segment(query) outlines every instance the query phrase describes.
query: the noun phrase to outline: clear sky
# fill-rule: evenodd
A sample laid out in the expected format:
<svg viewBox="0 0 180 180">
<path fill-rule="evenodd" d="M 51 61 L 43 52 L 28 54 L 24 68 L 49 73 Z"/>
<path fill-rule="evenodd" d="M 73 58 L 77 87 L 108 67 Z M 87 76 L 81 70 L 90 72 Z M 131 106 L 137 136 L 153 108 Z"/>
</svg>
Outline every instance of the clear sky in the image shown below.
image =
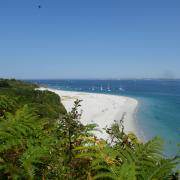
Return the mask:
<svg viewBox="0 0 180 180">
<path fill-rule="evenodd" d="M 0 0 L 0 77 L 9 78 L 101 78 L 138 78 L 149 77 L 180 78 L 180 0 Z M 41 8 L 37 7 L 41 4 Z"/>
</svg>

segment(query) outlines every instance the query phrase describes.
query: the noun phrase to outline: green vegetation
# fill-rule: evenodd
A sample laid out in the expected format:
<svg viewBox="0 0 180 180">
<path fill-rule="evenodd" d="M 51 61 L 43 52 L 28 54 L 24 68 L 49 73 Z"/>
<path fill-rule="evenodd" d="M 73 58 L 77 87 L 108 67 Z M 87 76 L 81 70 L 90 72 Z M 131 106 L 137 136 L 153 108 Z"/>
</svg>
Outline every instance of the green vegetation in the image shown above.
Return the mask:
<svg viewBox="0 0 180 180">
<path fill-rule="evenodd" d="M 81 116 L 78 110 L 81 101 L 78 100 L 74 102 L 74 107 L 71 112 L 67 112 L 61 103 L 59 96 L 51 92 L 35 90 L 38 86 L 14 80 L 5 80 L 1 79 L 0 82 L 0 179 L 4 180 L 8 179 L 19 180 L 29 179 L 42 180 L 50 180 L 54 179 L 61 180 L 90 180 L 94 179 L 115 180 L 148 180 L 171 179 L 178 179 L 178 174 L 173 171 L 179 161 L 178 157 L 168 158 L 163 157 L 162 152 L 163 148 L 163 144 L 161 139 L 157 137 L 146 143 L 141 143 L 133 133 L 128 134 L 124 133 L 123 118 L 120 121 L 120 123 L 114 123 L 111 128 L 105 130 L 110 136 L 110 141 L 99 139 L 92 133 L 96 128 L 96 124 L 83 125 L 79 120 Z"/>
</svg>

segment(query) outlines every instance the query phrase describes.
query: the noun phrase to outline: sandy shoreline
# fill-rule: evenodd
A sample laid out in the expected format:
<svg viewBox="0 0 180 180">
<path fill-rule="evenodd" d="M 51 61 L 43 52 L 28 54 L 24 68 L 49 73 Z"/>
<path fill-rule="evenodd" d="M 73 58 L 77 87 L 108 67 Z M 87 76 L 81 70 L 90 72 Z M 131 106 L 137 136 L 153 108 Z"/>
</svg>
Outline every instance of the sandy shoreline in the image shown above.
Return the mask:
<svg viewBox="0 0 180 180">
<path fill-rule="evenodd" d="M 40 88 L 40 90 L 48 90 L 54 92 L 60 96 L 63 104 L 67 110 L 68 111 L 70 111 L 73 106 L 73 102 L 77 99 L 82 100 L 80 109 L 81 109 L 83 113 L 82 112 L 81 122 L 84 124 L 93 123 L 97 123 L 98 127 L 102 132 L 95 132 L 96 135 L 100 138 L 108 139 L 108 135 L 104 132 L 103 128 L 107 126 L 110 127 L 111 125 L 114 121 L 115 120 L 119 122 L 124 112 L 126 113 L 124 121 L 125 131 L 128 132 L 132 132 L 136 133 L 136 129 L 135 122 L 133 118 L 135 112 L 138 104 L 138 101 L 135 99 L 123 96 L 111 95 L 102 94 L 94 93 L 79 92 L 69 91 L 58 90 L 49 88 Z"/>
</svg>

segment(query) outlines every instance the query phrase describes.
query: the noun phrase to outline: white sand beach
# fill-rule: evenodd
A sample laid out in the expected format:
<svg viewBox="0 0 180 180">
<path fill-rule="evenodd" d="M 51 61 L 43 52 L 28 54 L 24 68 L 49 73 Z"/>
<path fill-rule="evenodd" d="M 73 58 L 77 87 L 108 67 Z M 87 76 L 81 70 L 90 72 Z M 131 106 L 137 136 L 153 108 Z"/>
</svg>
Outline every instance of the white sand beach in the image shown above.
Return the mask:
<svg viewBox="0 0 180 180">
<path fill-rule="evenodd" d="M 60 96 L 63 104 L 67 110 L 68 111 L 70 111 L 73 106 L 74 101 L 77 99 L 82 100 L 80 110 L 82 110 L 82 114 L 81 121 L 84 124 L 95 123 L 99 126 L 97 127 L 103 132 L 95 132 L 96 136 L 100 138 L 108 139 L 108 136 L 103 129 L 103 128 L 107 126 L 110 127 L 114 120 L 119 121 L 124 113 L 126 113 L 124 121 L 125 131 L 128 132 L 134 132 L 136 133 L 135 123 L 133 118 L 138 102 L 136 99 L 131 98 L 122 96 L 110 95 L 94 93 L 79 92 L 69 91 L 58 90 L 47 88 L 40 88 L 40 90 L 48 90 L 54 92 Z"/>
</svg>

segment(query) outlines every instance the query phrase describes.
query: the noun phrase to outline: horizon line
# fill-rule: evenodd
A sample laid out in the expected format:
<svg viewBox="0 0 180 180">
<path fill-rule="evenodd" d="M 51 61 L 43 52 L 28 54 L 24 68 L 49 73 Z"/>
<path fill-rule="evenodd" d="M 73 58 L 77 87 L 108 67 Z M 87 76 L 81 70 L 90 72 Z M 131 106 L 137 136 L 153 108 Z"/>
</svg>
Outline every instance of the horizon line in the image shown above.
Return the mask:
<svg viewBox="0 0 180 180">
<path fill-rule="evenodd" d="M 161 78 L 7 78 L 10 79 L 25 80 L 180 80 L 180 78 L 163 78 L 159 77 Z"/>
</svg>

